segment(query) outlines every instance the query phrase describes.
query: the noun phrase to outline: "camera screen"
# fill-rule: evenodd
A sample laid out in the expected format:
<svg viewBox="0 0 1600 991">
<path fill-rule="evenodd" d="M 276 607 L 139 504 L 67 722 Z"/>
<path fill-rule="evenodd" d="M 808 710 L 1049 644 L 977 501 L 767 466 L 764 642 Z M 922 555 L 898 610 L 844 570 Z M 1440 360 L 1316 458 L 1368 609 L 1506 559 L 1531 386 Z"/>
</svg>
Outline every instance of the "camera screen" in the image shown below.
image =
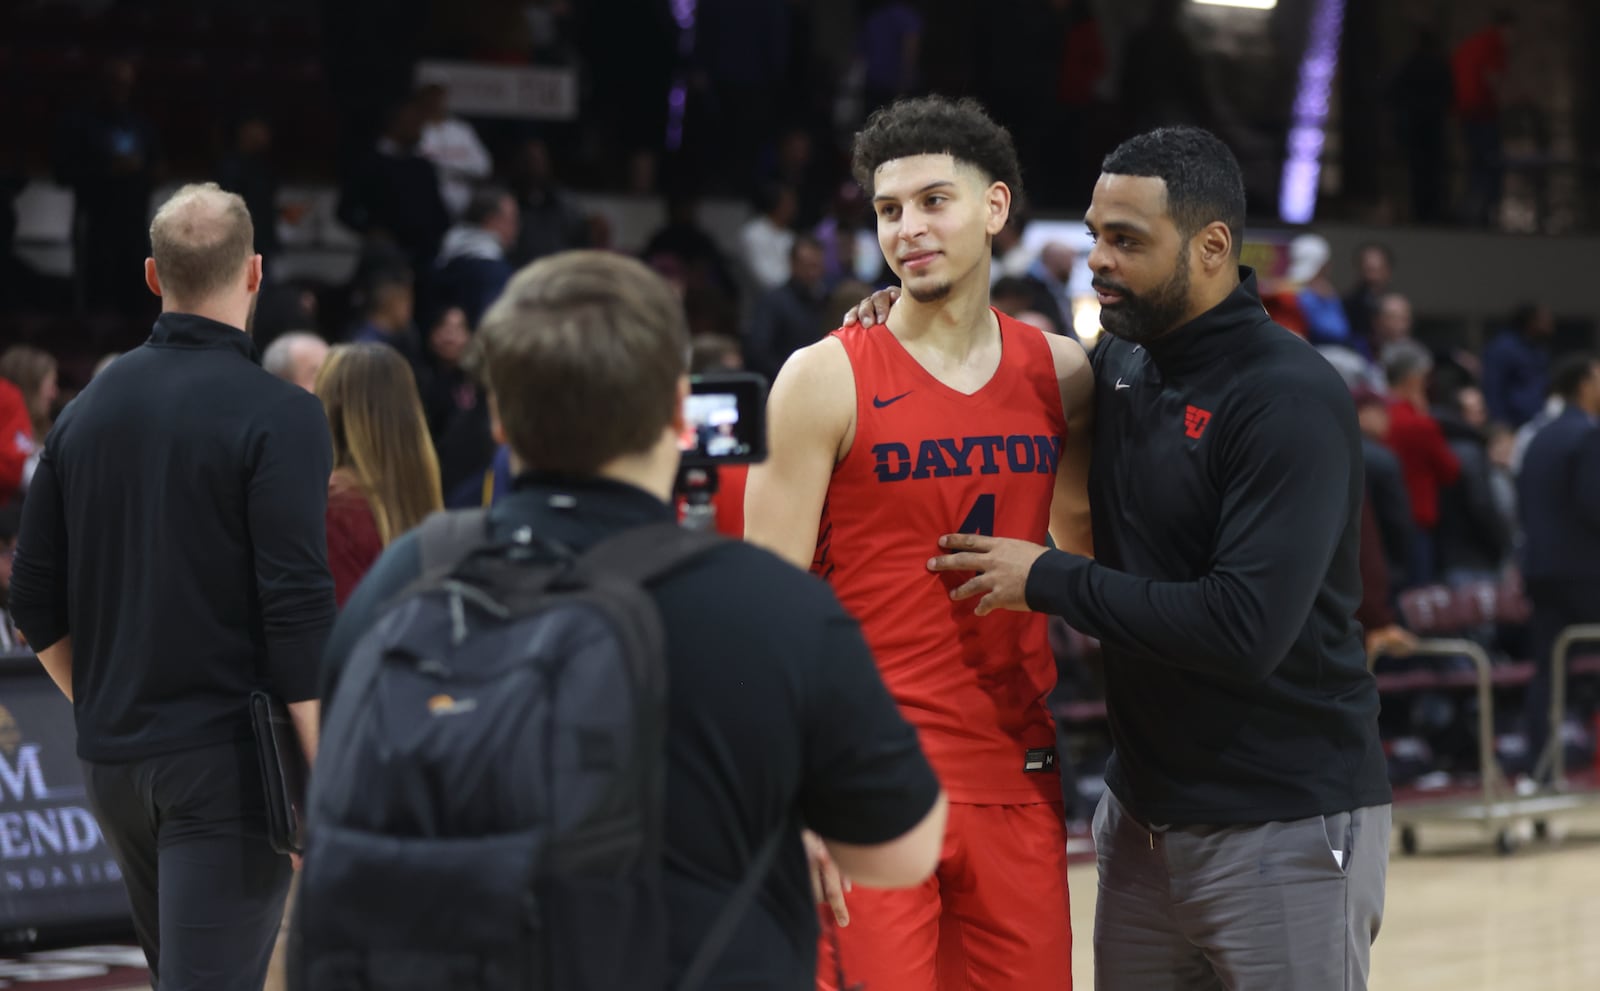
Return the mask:
<svg viewBox="0 0 1600 991">
<path fill-rule="evenodd" d="M 754 374 L 733 372 L 697 376 L 692 379 L 691 392 L 684 404 L 684 428 L 678 439 L 682 462 L 687 467 L 706 467 L 720 464 L 760 462 L 766 457 L 765 415 L 766 382 Z"/>
<path fill-rule="evenodd" d="M 733 459 L 746 456 L 751 452 L 751 444 L 741 436 L 738 396 L 732 393 L 691 394 L 686 401 L 686 428 L 679 441 L 680 450 L 687 454 L 696 454 L 713 459 Z"/>
</svg>

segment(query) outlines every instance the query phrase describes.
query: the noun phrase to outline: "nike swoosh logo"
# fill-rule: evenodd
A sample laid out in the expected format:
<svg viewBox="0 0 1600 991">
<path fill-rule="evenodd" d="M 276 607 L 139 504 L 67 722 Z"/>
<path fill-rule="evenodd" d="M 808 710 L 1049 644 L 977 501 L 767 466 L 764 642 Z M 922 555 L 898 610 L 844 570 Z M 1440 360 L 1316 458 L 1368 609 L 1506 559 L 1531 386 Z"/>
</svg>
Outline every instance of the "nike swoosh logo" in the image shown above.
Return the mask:
<svg viewBox="0 0 1600 991">
<path fill-rule="evenodd" d="M 884 408 L 910 395 L 911 390 L 888 399 L 881 399 L 875 395 L 872 400 L 875 408 Z"/>
<path fill-rule="evenodd" d="M 1119 379 L 1115 385 L 1115 390 L 1123 390 L 1131 387 L 1131 383 L 1124 383 L 1119 376 Z"/>
</svg>

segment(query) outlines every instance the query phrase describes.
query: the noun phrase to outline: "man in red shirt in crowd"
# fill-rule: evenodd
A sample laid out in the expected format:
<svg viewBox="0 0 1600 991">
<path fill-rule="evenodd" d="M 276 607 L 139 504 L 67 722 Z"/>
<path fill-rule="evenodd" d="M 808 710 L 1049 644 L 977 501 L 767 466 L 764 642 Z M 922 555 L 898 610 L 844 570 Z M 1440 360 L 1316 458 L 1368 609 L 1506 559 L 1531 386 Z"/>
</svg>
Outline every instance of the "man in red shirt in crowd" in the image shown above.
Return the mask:
<svg viewBox="0 0 1600 991">
<path fill-rule="evenodd" d="M 1460 473 L 1459 461 L 1448 445 L 1437 421 L 1428 413 L 1427 384 L 1433 361 L 1426 348 L 1412 340 L 1391 344 L 1384 357 L 1384 368 L 1391 395 L 1389 407 L 1390 423 L 1387 443 L 1400 462 L 1416 526 L 1410 580 L 1412 586 L 1432 582 L 1435 570 L 1434 532 L 1438 522 L 1439 489 L 1456 483 Z"/>
<path fill-rule="evenodd" d="M 1463 206 L 1463 219 L 1483 227 L 1491 223 L 1500 200 L 1502 179 L 1500 113 L 1514 17 L 1508 9 L 1495 13 L 1491 24 L 1469 37 L 1455 50 L 1452 60 L 1456 111 L 1461 123 L 1468 164 L 1468 180 Z"/>
</svg>

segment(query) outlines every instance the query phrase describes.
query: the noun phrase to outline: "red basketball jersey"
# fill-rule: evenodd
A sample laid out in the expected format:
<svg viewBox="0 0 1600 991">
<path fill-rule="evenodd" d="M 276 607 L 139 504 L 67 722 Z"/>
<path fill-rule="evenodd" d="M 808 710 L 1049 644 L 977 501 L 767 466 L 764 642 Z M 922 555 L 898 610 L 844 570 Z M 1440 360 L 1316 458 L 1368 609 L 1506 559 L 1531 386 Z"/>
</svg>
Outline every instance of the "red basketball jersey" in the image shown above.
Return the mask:
<svg viewBox="0 0 1600 991">
<path fill-rule="evenodd" d="M 919 733 L 924 750 L 953 801 L 993 804 L 1060 800 L 1060 778 L 1038 751 L 1055 746 L 1054 729 L 1044 701 L 1056 678 L 1043 615 L 1002 611 L 976 617 L 976 598 L 953 603 L 948 594 L 971 574 L 934 574 L 925 567 L 943 534 L 962 531 L 1043 542 L 1066 425 L 1051 351 L 1042 331 L 998 314 L 1002 357 L 993 378 L 972 396 L 956 392 L 921 366 L 884 325 L 836 330 L 853 367 L 857 409 L 854 442 L 833 473 L 822 516 L 813 570 L 829 582 L 841 601 L 860 622 L 888 688 Z"/>
</svg>

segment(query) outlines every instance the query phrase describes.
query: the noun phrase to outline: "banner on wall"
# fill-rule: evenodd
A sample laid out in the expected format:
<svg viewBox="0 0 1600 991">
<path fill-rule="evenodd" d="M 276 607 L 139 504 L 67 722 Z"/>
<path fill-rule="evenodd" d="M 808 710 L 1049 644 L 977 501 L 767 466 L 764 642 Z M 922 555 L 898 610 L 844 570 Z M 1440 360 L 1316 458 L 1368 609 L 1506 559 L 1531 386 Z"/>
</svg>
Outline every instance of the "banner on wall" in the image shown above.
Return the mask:
<svg viewBox="0 0 1600 991">
<path fill-rule="evenodd" d="M 120 870 L 89 808 L 80 764 L 75 754 L 75 733 L 71 707 L 35 663 L 33 672 L 18 671 L 15 663 L 0 666 L 0 932 L 85 926 L 126 920 L 130 912 Z"/>
<path fill-rule="evenodd" d="M 453 61 L 429 60 L 418 64 L 416 74 L 417 85 L 440 84 L 447 90 L 450 111 L 465 116 L 541 120 L 574 120 L 578 113 L 578 86 L 576 70 L 570 68 L 515 66 Z"/>
</svg>

